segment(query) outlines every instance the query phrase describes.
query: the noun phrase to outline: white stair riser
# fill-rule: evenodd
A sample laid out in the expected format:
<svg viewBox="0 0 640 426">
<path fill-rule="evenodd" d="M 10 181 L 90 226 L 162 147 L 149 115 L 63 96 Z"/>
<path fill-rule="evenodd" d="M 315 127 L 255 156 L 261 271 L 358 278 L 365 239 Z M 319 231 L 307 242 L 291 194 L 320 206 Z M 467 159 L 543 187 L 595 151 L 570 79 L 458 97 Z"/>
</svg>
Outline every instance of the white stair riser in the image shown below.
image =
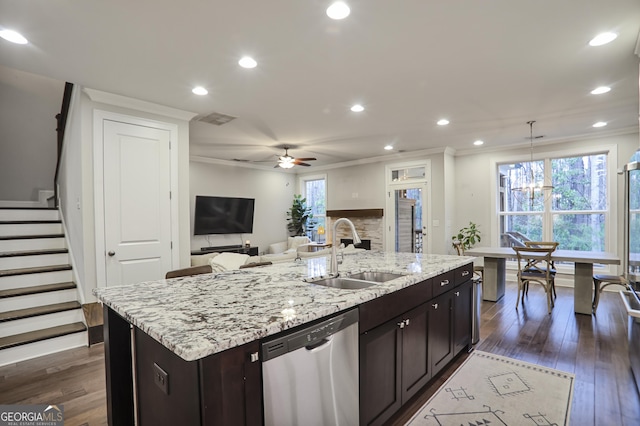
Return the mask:
<svg viewBox="0 0 640 426">
<path fill-rule="evenodd" d="M 77 293 L 76 289 L 68 289 L 20 296 L 4 298 L 0 299 L 0 312 L 4 312 L 22 309 L 53 304 L 73 301 L 77 301 Z"/>
<path fill-rule="evenodd" d="M 72 270 L 63 270 L 65 271 L 60 271 L 39 273 L 0 277 L 0 290 L 3 290 L 15 288 L 22 288 L 37 285 L 41 285 L 65 282 L 72 282 Z"/>
<path fill-rule="evenodd" d="M 59 214 L 58 210 L 51 210 L 29 209 L 0 209 L 0 221 L 30 220 L 59 220 Z"/>
<path fill-rule="evenodd" d="M 0 224 L 0 236 L 9 236 L 32 235 L 62 234 L 62 225 L 59 223 L 37 223 L 35 224 Z"/>
<path fill-rule="evenodd" d="M 45 266 L 60 265 L 69 264 L 69 257 L 67 253 L 61 253 L 57 254 L 37 255 L 4 257 L 0 258 L 0 270 L 18 269 L 25 268 Z"/>
<path fill-rule="evenodd" d="M 5 240 L 0 240 L 0 252 L 8 252 L 26 250 L 39 250 L 43 249 L 66 248 L 65 242 L 65 238 L 31 238 L 29 239 Z"/>
<path fill-rule="evenodd" d="M 88 345 L 88 333 L 84 331 L 55 338 L 18 346 L 0 351 L 0 367 L 21 361 L 55 353 L 74 348 Z"/>
<path fill-rule="evenodd" d="M 12 335 L 24 333 L 77 322 L 84 322 L 83 314 L 81 308 L 72 310 L 37 316 L 0 323 L 0 337 L 4 337 Z"/>
</svg>

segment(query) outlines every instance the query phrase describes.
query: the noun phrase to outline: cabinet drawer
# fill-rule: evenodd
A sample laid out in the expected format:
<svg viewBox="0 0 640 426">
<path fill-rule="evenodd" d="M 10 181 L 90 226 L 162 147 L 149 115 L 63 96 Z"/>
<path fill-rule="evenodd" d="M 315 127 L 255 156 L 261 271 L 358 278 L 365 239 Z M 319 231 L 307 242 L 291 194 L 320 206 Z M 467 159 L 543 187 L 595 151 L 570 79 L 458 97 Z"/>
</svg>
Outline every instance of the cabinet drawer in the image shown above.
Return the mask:
<svg viewBox="0 0 640 426">
<path fill-rule="evenodd" d="M 433 297 L 435 297 L 446 292 L 454 287 L 455 283 L 455 271 L 450 271 L 443 274 L 433 278 Z"/>
<path fill-rule="evenodd" d="M 473 275 L 473 263 L 468 263 L 470 264 L 465 265 L 454 270 L 455 277 L 454 280 L 455 281 L 454 285 L 457 286 L 471 279 Z"/>
<path fill-rule="evenodd" d="M 359 332 L 362 333 L 388 321 L 416 307 L 432 298 L 432 281 L 439 278 L 435 278 L 426 280 L 403 289 L 365 303 L 359 306 Z"/>
</svg>

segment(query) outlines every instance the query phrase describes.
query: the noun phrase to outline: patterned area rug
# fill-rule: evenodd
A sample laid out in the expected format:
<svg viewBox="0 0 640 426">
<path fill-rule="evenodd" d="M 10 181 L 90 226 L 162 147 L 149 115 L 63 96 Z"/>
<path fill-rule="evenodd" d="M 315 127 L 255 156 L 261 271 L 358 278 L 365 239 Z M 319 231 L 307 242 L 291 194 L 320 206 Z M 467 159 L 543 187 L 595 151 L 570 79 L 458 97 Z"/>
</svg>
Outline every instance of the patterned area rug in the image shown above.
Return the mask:
<svg viewBox="0 0 640 426">
<path fill-rule="evenodd" d="M 407 424 L 411 426 L 426 425 L 449 425 L 453 426 L 468 425 L 508 425 L 512 426 L 541 425 L 568 425 L 575 375 L 514 359 L 475 350 L 465 361 L 412 418 Z"/>
</svg>

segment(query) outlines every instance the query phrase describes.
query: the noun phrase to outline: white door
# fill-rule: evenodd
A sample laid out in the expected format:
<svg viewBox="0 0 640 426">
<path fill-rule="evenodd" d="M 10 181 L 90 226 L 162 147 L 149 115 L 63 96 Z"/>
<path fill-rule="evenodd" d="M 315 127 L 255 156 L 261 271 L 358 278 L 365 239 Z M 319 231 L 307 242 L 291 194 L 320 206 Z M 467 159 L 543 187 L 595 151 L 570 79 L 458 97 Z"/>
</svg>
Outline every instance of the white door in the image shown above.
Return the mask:
<svg viewBox="0 0 640 426">
<path fill-rule="evenodd" d="M 161 129 L 109 120 L 103 120 L 104 227 L 106 286 L 121 285 L 164 278 L 164 274 L 171 269 L 172 261 L 171 257 L 170 148 L 170 130 Z"/>
</svg>

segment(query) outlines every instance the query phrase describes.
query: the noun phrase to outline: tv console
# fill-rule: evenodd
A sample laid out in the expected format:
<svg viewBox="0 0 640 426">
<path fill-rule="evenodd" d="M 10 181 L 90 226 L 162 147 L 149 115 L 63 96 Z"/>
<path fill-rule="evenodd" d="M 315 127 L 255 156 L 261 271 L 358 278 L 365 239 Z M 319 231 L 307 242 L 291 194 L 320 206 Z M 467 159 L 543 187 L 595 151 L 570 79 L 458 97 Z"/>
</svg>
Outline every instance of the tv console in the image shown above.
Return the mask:
<svg viewBox="0 0 640 426">
<path fill-rule="evenodd" d="M 241 245 L 229 245 L 225 246 L 219 246 L 203 247 L 199 250 L 192 251 L 191 254 L 194 255 L 206 253 L 217 252 L 227 252 L 243 254 L 247 254 L 251 256 L 257 256 L 259 251 L 258 247 L 248 247 Z"/>
</svg>

